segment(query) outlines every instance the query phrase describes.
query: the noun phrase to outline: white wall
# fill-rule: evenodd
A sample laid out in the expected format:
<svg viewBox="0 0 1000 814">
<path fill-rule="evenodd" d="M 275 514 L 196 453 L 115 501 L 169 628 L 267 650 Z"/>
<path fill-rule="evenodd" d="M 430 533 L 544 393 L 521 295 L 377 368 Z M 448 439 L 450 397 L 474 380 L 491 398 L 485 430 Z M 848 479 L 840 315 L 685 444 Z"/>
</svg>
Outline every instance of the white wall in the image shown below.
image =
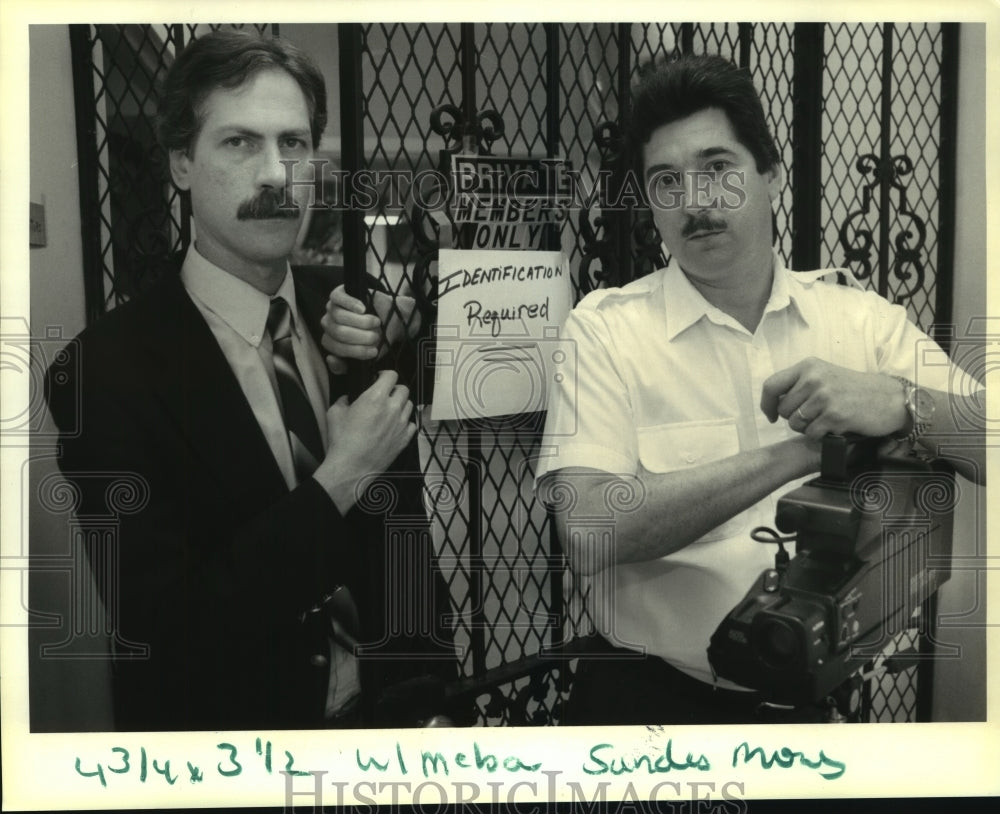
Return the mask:
<svg viewBox="0 0 1000 814">
<path fill-rule="evenodd" d="M 44 201 L 46 208 L 48 246 L 30 249 L 31 319 L 34 335 L 44 335 L 43 327 L 60 327 L 67 339 L 84 328 L 85 319 L 81 246 L 79 193 L 73 90 L 68 26 L 62 25 L 41 26 L 33 25 L 29 34 L 30 64 L 30 199 L 37 204 Z"/>
<path fill-rule="evenodd" d="M 957 210 L 954 295 L 954 322 L 960 335 L 964 335 L 971 318 L 984 315 L 984 305 L 987 301 L 987 268 L 985 223 L 986 201 L 986 179 L 983 170 L 986 160 L 986 34 L 985 24 L 963 24 L 960 31 L 959 60 Z"/>
<path fill-rule="evenodd" d="M 987 298 L 987 269 L 985 221 L 986 203 L 985 165 L 986 153 L 985 122 L 986 95 L 985 68 L 986 55 L 985 24 L 962 24 L 960 38 L 957 187 L 957 214 L 953 320 L 956 332 L 955 357 L 964 359 L 973 373 L 983 350 L 982 339 L 968 339 L 970 321 L 984 315 Z M 956 569 L 940 595 L 940 611 L 944 616 L 938 637 L 944 657 L 937 663 L 933 707 L 934 719 L 948 721 L 985 720 L 986 709 L 985 586 L 985 571 L 958 570 L 986 552 L 985 520 L 986 490 L 961 481 L 962 499 L 956 511 L 953 552 Z"/>
<path fill-rule="evenodd" d="M 66 25 L 33 25 L 29 33 L 30 67 L 30 201 L 46 203 L 47 246 L 30 249 L 30 325 L 33 338 L 50 337 L 43 345 L 48 360 L 55 349 L 83 329 L 85 322 L 78 171 L 69 30 Z M 62 621 L 58 628 L 35 627 L 29 632 L 32 728 L 54 726 L 71 730 L 104 729 L 111 724 L 106 662 L 96 659 L 40 658 L 38 649 L 45 644 L 59 644 L 71 630 L 70 572 L 44 572 L 31 574 L 29 607 L 34 611 L 60 614 Z M 33 439 L 26 500 L 30 522 L 30 543 L 32 556 L 54 556 L 68 563 L 69 529 L 67 514 L 46 512 L 38 502 L 38 487 L 46 477 L 57 472 L 52 421 L 46 414 L 41 434 Z M 88 570 L 84 575 L 94 596 Z"/>
</svg>

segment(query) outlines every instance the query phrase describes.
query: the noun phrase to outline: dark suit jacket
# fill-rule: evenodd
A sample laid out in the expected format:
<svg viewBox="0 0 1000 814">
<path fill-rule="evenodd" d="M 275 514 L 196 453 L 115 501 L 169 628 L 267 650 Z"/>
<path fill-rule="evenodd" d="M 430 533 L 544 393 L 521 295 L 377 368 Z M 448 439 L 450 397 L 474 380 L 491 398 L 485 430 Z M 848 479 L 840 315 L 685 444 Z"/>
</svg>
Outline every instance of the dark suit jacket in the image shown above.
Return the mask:
<svg viewBox="0 0 1000 814">
<path fill-rule="evenodd" d="M 407 549 L 413 560 L 403 569 L 387 568 L 387 512 L 354 508 L 344 517 L 312 478 L 289 492 L 250 408 L 215 339 L 175 273 L 169 275 L 145 296 L 114 309 L 67 346 L 72 359 L 59 370 L 78 370 L 78 376 L 48 378 L 46 395 L 59 428 L 80 428 L 61 437 L 61 469 L 80 491 L 79 516 L 106 515 L 110 472 L 135 473 L 148 491 L 120 514 L 116 567 L 109 540 L 91 540 L 87 548 L 99 588 L 121 640 L 149 645 L 149 658 L 115 660 L 113 672 L 116 727 L 133 730 L 300 728 L 322 725 L 326 670 L 309 663 L 317 643 L 299 617 L 336 584 L 348 584 L 358 604 L 366 640 L 379 645 L 360 662 L 367 725 L 413 725 L 423 714 L 440 712 L 440 683 L 456 676 L 450 637 L 439 625 L 449 600 L 433 561 L 420 503 L 418 465 L 413 445 L 394 466 L 412 473 L 397 483 L 399 496 L 388 520 L 404 517 L 403 530 L 417 530 L 418 544 Z M 317 341 L 327 295 L 337 282 L 328 269 L 295 270 L 298 307 Z M 422 616 L 432 620 L 433 629 L 401 623 L 389 600 L 409 591 L 424 603 Z M 386 574 L 401 572 L 410 585 L 388 584 Z M 399 685 L 417 692 L 395 692 Z"/>
</svg>

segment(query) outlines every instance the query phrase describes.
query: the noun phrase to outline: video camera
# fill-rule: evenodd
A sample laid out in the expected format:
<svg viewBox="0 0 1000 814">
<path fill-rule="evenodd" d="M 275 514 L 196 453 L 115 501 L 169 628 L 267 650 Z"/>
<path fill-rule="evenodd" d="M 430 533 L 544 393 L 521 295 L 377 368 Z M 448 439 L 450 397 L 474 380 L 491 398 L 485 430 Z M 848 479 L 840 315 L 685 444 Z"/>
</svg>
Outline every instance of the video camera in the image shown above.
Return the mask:
<svg viewBox="0 0 1000 814">
<path fill-rule="evenodd" d="M 821 474 L 778 500 L 775 523 L 781 533 L 795 533 L 796 556 L 762 573 L 742 600 L 726 617 L 712 636 L 707 656 L 717 675 L 761 692 L 771 702 L 797 706 L 820 702 L 884 649 L 891 637 L 905 629 L 914 611 L 950 577 L 955 486 L 950 467 L 913 453 L 880 455 L 876 451 L 883 439 L 852 439 L 830 435 L 823 440 Z"/>
</svg>

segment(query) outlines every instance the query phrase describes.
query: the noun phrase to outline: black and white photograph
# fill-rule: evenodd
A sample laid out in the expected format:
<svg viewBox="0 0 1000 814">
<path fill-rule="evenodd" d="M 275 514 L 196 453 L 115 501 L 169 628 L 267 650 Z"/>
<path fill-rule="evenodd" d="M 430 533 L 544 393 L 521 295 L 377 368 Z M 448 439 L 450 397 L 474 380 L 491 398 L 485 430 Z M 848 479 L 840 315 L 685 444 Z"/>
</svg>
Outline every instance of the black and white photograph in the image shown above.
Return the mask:
<svg viewBox="0 0 1000 814">
<path fill-rule="evenodd" d="M 3 12 L 2 589 L 3 808 L 12 810 L 230 806 L 452 806 L 471 811 L 550 802 L 593 811 L 763 811 L 763 801 L 843 798 L 994 797 L 1000 746 L 989 656 L 997 644 L 987 476 L 997 425 L 987 402 L 1000 332 L 988 295 L 998 176 L 992 104 L 1000 15 L 990 2 L 946 5 L 631 3 L 616 8 L 308 3 L 137 7 L 12 2 Z"/>
</svg>

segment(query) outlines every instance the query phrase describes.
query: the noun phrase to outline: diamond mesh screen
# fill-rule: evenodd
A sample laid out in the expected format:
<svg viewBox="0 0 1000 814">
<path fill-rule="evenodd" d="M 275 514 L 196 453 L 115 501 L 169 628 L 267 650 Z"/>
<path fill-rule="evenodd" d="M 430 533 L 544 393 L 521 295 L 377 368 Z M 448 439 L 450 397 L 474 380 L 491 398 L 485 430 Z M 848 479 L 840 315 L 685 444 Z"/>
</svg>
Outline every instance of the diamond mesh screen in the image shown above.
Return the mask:
<svg viewBox="0 0 1000 814">
<path fill-rule="evenodd" d="M 843 24 L 827 26 L 827 53 L 824 73 L 823 158 L 824 195 L 822 244 L 824 259 L 831 265 L 847 265 L 858 278 L 890 299 L 907 307 L 911 317 L 926 331 L 935 320 L 936 258 L 940 209 L 940 91 L 942 35 L 940 25 L 901 25 Z"/>
</svg>

